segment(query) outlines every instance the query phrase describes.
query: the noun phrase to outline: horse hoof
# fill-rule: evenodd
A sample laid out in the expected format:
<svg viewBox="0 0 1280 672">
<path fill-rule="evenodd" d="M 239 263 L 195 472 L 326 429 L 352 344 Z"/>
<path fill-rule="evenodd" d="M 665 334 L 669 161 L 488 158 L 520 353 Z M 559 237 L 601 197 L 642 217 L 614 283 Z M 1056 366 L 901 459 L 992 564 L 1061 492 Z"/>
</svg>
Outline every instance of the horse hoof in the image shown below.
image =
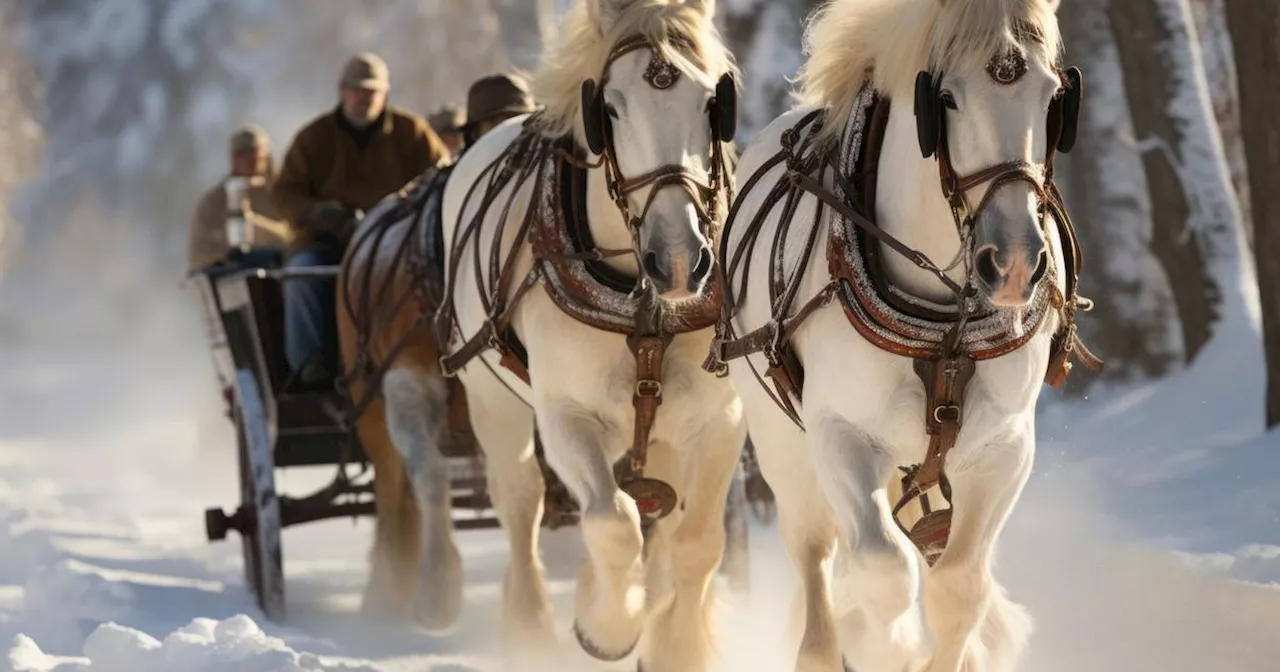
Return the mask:
<svg viewBox="0 0 1280 672">
<path fill-rule="evenodd" d="M 631 654 L 634 650 L 639 641 L 639 638 L 623 651 L 616 653 L 607 652 L 598 647 L 595 643 L 590 641 L 582 632 L 575 619 L 573 627 L 573 632 L 577 641 L 583 650 L 589 655 L 598 660 L 605 662 L 613 662 L 621 660 Z"/>
</svg>

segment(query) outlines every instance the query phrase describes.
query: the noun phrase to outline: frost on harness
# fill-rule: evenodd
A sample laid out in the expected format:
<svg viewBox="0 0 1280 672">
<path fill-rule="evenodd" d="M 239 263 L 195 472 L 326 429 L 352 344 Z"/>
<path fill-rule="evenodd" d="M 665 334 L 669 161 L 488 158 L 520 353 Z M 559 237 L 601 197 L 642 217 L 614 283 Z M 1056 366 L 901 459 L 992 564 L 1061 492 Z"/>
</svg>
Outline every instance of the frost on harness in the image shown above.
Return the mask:
<svg viewBox="0 0 1280 672">
<path fill-rule="evenodd" d="M 1102 364 L 1080 341 L 1074 321 L 1076 310 L 1087 310 L 1092 303 L 1077 294 L 1081 255 L 1074 228 L 1053 179 L 1054 152 L 1072 149 L 1083 84 L 1079 70 L 1072 68 L 1061 73 L 1066 86 L 1047 111 L 1048 149 L 1042 166 L 1013 160 L 959 176 L 951 164 L 943 117 L 949 105 L 931 74 L 922 71 L 917 78 L 914 106 L 921 153 L 937 160 L 941 188 L 963 242 L 956 260 L 944 267 L 880 229 L 874 221 L 877 163 L 892 101 L 868 85 L 863 87 L 837 146 L 818 142 L 827 111 L 813 110 L 782 135 L 782 149 L 763 164 L 744 184 L 725 225 L 724 240 L 733 226 L 745 226 L 740 246 L 721 250 L 726 298 L 706 369 L 723 374 L 729 361 L 761 352 L 769 364 L 763 374 L 751 367 L 761 385 L 796 424 L 803 427 L 799 411 L 805 372 L 790 341 L 798 327 L 819 308 L 837 300 L 853 329 L 882 350 L 910 358 L 926 392 L 925 422 L 930 443 L 921 462 L 903 467 L 903 495 L 894 507 L 895 521 L 932 564 L 940 555 L 948 540 L 952 509 L 932 510 L 925 492 L 937 485 L 949 503 L 951 493 L 941 467 L 959 432 L 966 387 L 978 362 L 1010 353 L 1027 343 L 1054 311 L 1060 318 L 1044 380 L 1056 388 L 1066 380 L 1073 356 L 1096 371 Z M 1041 228 L 1055 227 L 1064 248 L 1066 292 L 1057 289 L 1052 261 L 1039 279 L 1027 308 L 983 307 L 977 299 L 970 268 L 964 284 L 956 283 L 945 273 L 971 255 L 973 222 L 999 187 L 1018 181 L 1030 185 L 1039 203 Z M 746 289 L 746 262 L 755 252 L 764 220 L 781 207 L 781 233 L 772 240 L 768 272 L 772 319 L 746 335 L 736 335 L 732 322 Z M 940 279 L 956 297 L 949 306 L 924 301 L 891 284 L 884 271 L 881 247 L 878 242 Z M 796 307 L 796 294 L 825 220 L 831 227 L 826 256 L 831 279 L 810 301 Z M 751 221 L 737 222 L 738 206 L 780 164 L 786 172 L 765 194 L 762 206 Z M 988 72 L 996 82 L 1018 76 L 1018 63 L 993 59 Z M 793 217 L 803 193 L 820 200 L 812 221 L 798 222 Z M 787 244 L 802 244 L 800 269 L 785 274 L 782 259 Z M 918 499 L 926 515 L 909 530 L 902 524 L 899 512 Z M 982 201 L 971 205 L 967 193 L 989 183 Z M 741 278 L 736 294 L 732 281 Z"/>
</svg>

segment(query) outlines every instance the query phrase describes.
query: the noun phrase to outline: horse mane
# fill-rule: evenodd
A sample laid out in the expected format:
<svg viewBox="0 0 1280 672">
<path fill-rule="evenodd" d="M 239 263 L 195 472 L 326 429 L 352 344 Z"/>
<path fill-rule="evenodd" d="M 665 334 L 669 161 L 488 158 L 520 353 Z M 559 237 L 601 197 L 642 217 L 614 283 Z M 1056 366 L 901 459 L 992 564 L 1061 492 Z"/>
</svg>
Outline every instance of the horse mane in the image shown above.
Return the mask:
<svg viewBox="0 0 1280 672">
<path fill-rule="evenodd" d="M 654 44 L 660 56 L 704 85 L 713 86 L 723 73 L 738 74 L 736 66 L 711 18 L 705 16 L 700 8 L 683 3 L 670 3 L 666 0 L 635 0 L 627 5 L 606 35 L 600 35 L 584 1 L 580 0 L 566 13 L 559 38 L 553 41 L 544 49 L 541 66 L 535 74 L 532 88 L 535 98 L 544 108 L 539 115 L 539 128 L 546 136 L 557 137 L 572 133 L 581 112 L 580 84 L 587 79 L 599 79 L 614 44 L 633 35 L 643 35 Z M 685 43 L 679 49 L 671 42 L 676 36 Z"/>
<path fill-rule="evenodd" d="M 1016 46 L 1043 50 L 1054 63 L 1061 52 L 1061 37 L 1052 3 L 1044 0 L 831 0 L 810 19 L 805 36 L 805 53 L 807 58 L 798 75 L 799 89 L 795 96 L 799 103 L 827 108 L 829 118 L 822 131 L 822 142 L 836 141 L 844 129 L 859 91 L 868 82 L 891 98 L 913 97 L 916 74 L 923 69 L 937 75 L 945 69 L 981 67 L 994 55 Z"/>
</svg>

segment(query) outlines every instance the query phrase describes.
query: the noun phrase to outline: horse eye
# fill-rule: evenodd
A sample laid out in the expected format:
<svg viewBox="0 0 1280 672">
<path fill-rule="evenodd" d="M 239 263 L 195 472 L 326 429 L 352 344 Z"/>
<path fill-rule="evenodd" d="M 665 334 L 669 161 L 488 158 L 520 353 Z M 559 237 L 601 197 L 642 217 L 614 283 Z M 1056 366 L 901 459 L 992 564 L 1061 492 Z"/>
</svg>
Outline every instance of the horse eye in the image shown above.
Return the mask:
<svg viewBox="0 0 1280 672">
<path fill-rule="evenodd" d="M 952 94 L 944 91 L 941 95 L 941 100 L 944 106 L 952 110 L 958 111 L 958 107 Z"/>
<path fill-rule="evenodd" d="M 606 114 L 610 117 L 614 119 L 618 119 L 619 117 L 618 113 L 615 107 L 610 104 L 606 104 Z"/>
</svg>

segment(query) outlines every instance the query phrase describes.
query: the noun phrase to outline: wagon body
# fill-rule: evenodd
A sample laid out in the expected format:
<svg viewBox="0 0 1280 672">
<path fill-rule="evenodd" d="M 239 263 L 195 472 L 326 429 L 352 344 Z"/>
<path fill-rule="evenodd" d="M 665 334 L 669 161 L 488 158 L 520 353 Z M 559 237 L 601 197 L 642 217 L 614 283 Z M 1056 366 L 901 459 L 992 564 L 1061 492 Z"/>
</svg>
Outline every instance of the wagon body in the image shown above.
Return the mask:
<svg viewBox="0 0 1280 672">
<path fill-rule="evenodd" d="M 232 529 L 241 534 L 246 582 L 268 619 L 279 622 L 286 616 L 281 534 L 284 528 L 332 518 L 376 515 L 372 474 L 368 473 L 368 460 L 347 417 L 352 401 L 334 385 L 332 391 L 292 393 L 286 389 L 288 374 L 283 348 L 283 283 L 304 275 L 338 276 L 339 266 L 281 269 L 279 253 L 245 255 L 237 266 L 218 266 L 191 273 L 187 278 L 199 297 L 214 368 L 236 430 L 240 501 L 231 514 L 218 507 L 205 510 L 206 535 L 210 541 L 222 541 Z M 467 530 L 499 527 L 487 491 L 482 457 L 471 428 L 457 379 L 449 379 L 455 402 L 449 412 L 450 438 L 441 449 L 450 462 L 454 529 Z M 722 568 L 736 592 L 746 592 L 746 505 L 741 479 L 736 480 L 725 516 L 729 542 Z M 332 483 L 314 492 L 295 497 L 276 491 L 276 468 L 334 466 L 337 473 Z M 548 507 L 542 523 L 550 528 L 577 524 L 577 511 L 558 479 L 548 478 Z M 538 445 L 537 453 L 546 475 L 551 477 Z"/>
<path fill-rule="evenodd" d="M 215 371 L 236 430 L 241 501 L 230 514 L 216 507 L 205 511 L 206 534 L 210 541 L 223 540 L 232 529 L 243 537 L 246 582 L 270 620 L 282 620 L 285 613 L 281 531 L 288 527 L 332 518 L 376 515 L 372 478 L 368 471 L 368 460 L 346 417 L 350 401 L 341 391 L 291 393 L 285 388 L 288 372 L 283 353 L 283 283 L 302 275 L 337 276 L 338 266 L 301 269 L 279 269 L 278 256 L 264 255 L 249 267 L 205 269 L 188 277 L 198 296 Z M 499 526 L 484 488 L 484 472 L 463 408 L 450 413 L 450 441 L 442 448 L 450 460 L 456 529 L 479 529 Z M 335 466 L 335 480 L 320 490 L 295 497 L 276 491 L 276 468 Z"/>
</svg>

